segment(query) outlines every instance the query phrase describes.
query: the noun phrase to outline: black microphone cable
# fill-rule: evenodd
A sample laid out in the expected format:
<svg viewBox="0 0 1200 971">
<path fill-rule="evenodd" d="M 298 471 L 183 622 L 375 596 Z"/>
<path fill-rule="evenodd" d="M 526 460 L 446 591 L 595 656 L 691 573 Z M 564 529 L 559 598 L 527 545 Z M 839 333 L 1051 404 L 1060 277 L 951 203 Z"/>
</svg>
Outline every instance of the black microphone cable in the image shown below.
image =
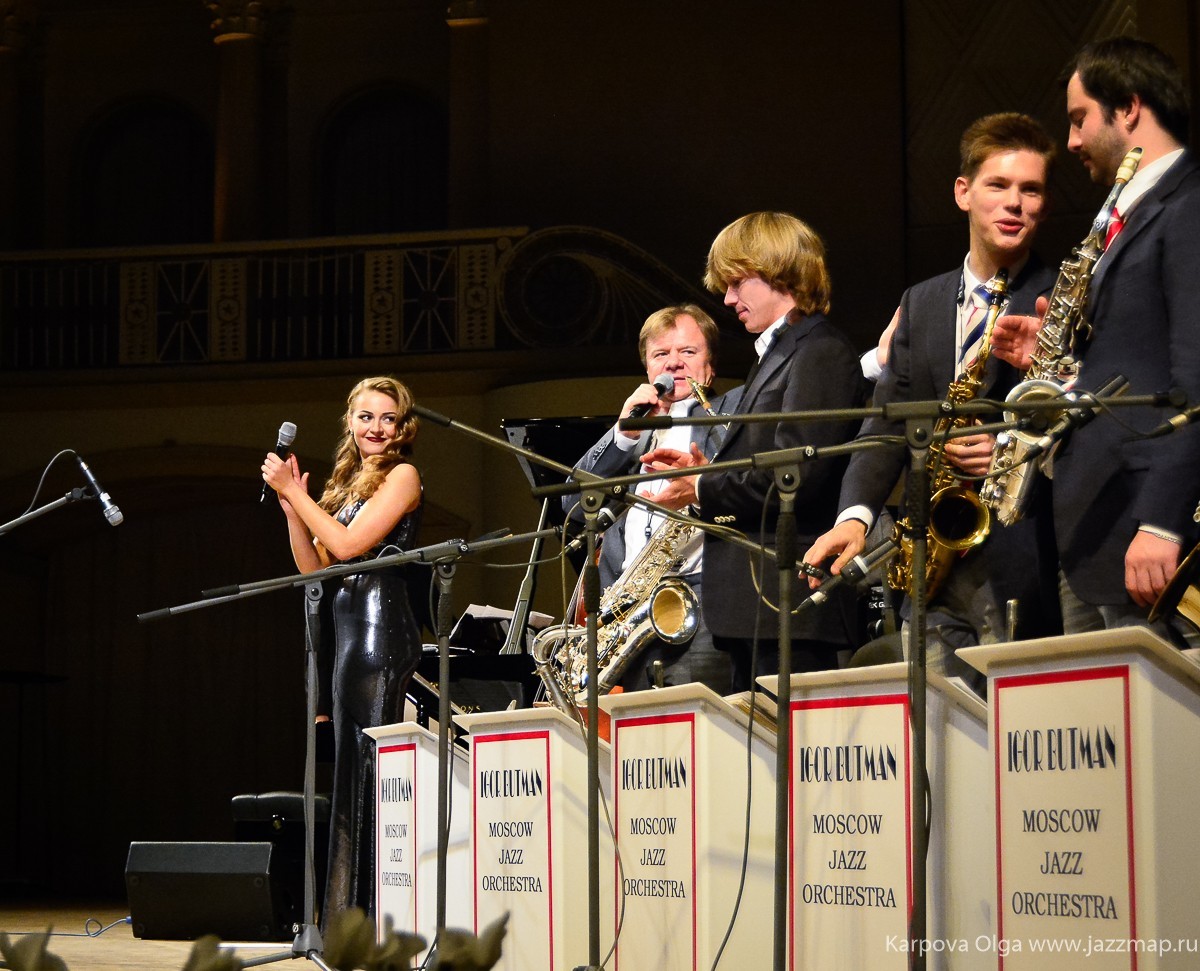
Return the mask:
<svg viewBox="0 0 1200 971">
<path fill-rule="evenodd" d="M 745 748 L 745 785 L 746 789 L 742 853 L 737 890 L 724 936 L 715 954 L 711 968 L 716 971 L 736 925 L 743 899 L 748 871 L 749 847 L 752 824 L 753 790 L 753 751 L 754 729 L 759 689 L 756 676 L 758 650 L 765 608 L 768 604 L 760 589 L 751 644 L 750 662 L 750 681 Z M 776 488 L 773 483 L 767 490 L 762 509 L 758 536 L 760 543 L 765 538 L 767 518 L 771 497 Z M 767 565 L 766 551 L 764 546 L 757 553 L 759 573 L 765 577 Z M 747 551 L 751 567 L 754 563 L 755 553 Z M 776 708 L 776 718 L 782 717 Z"/>
</svg>

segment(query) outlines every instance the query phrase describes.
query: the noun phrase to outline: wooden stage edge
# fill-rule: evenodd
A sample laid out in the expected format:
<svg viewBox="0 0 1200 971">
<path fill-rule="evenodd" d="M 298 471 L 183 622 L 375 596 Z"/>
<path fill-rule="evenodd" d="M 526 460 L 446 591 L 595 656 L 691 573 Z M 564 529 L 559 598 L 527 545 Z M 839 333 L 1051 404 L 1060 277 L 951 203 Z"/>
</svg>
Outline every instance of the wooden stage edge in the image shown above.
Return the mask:
<svg viewBox="0 0 1200 971">
<path fill-rule="evenodd" d="M 192 947 L 191 941 L 144 940 L 133 937 L 131 925 L 125 920 L 129 915 L 128 905 L 121 899 L 94 902 L 20 901 L 0 900 L 0 930 L 9 936 L 10 941 L 30 933 L 54 930 L 46 951 L 62 959 L 70 971 L 182 971 Z M 237 949 L 243 960 L 288 950 L 290 943 L 246 945 Z M 122 922 L 95 936 L 87 935 L 118 921 Z M 291 966 L 292 962 L 286 961 L 280 966 Z"/>
</svg>

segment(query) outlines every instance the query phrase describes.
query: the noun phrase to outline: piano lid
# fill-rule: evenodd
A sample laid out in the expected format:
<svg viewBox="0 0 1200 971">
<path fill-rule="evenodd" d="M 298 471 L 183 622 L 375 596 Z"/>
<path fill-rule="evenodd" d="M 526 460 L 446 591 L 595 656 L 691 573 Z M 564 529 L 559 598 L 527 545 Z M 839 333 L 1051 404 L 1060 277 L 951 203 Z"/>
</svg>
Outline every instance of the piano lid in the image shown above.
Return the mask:
<svg viewBox="0 0 1200 971">
<path fill-rule="evenodd" d="M 616 416 L 576 417 L 505 419 L 501 423 L 506 438 L 511 444 L 533 451 L 546 458 L 571 467 L 583 456 L 616 421 Z M 556 484 L 564 480 L 559 472 L 533 463 L 523 457 L 518 457 L 518 462 L 533 487 Z"/>
</svg>

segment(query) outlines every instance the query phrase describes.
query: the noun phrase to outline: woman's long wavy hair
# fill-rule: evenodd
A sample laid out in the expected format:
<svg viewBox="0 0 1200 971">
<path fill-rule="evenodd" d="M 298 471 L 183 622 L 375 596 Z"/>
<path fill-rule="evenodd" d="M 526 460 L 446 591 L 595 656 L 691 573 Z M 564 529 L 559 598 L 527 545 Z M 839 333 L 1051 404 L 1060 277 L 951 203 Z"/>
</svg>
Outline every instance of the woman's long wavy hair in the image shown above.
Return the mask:
<svg viewBox="0 0 1200 971">
<path fill-rule="evenodd" d="M 395 466 L 407 460 L 419 427 L 418 419 L 412 414 L 413 398 L 407 387 L 392 376 L 364 378 L 351 391 L 347 400 L 347 410 L 342 420 L 343 437 L 334 454 L 334 466 L 319 505 L 333 516 L 349 502 L 369 499 Z M 354 439 L 351 422 L 356 400 L 363 392 L 378 392 L 386 395 L 396 402 L 398 418 L 396 436 L 381 454 L 363 460 Z"/>
</svg>

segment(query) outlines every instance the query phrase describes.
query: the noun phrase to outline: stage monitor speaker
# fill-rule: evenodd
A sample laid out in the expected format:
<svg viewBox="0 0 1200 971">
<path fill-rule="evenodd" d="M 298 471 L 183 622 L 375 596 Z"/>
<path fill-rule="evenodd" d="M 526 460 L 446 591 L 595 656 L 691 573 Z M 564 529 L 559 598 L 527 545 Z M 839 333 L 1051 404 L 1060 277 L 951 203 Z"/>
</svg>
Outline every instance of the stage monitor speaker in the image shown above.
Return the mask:
<svg viewBox="0 0 1200 971">
<path fill-rule="evenodd" d="M 210 933 L 228 941 L 280 941 L 294 939 L 293 924 L 301 921 L 302 887 L 287 886 L 292 881 L 272 872 L 272 844 L 268 842 L 131 842 L 126 869 L 126 886 L 134 937 L 146 939 L 191 940 Z"/>
</svg>

